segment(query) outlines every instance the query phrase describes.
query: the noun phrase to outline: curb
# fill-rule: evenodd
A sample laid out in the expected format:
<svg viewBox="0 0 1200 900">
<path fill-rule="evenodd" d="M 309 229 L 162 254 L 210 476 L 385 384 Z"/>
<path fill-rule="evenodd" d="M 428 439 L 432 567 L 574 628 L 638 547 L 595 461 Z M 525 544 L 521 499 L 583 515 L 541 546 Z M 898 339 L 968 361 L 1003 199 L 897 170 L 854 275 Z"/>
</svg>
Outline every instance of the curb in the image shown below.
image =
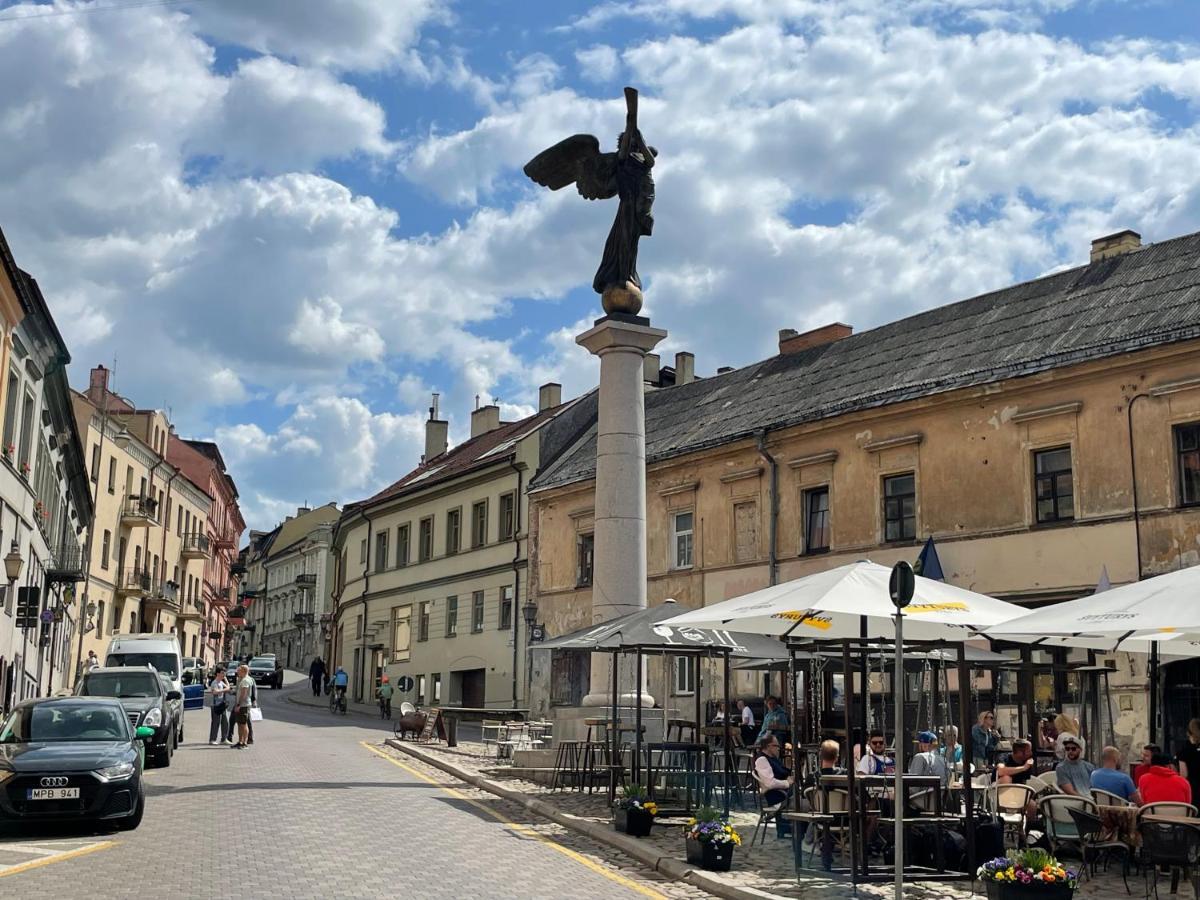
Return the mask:
<svg viewBox="0 0 1200 900">
<path fill-rule="evenodd" d="M 583 821 L 563 813 L 547 802 L 507 788 L 493 781 L 453 765 L 408 743 L 389 738 L 383 742 L 392 748 L 441 770 L 468 784 L 520 805 L 542 817 L 624 853 L 672 880 L 685 882 L 727 900 L 758 900 L 780 896 L 751 888 L 745 888 L 728 884 L 701 870 L 694 869 L 684 861 L 668 856 L 662 856 L 653 846 L 594 822 Z"/>
</svg>

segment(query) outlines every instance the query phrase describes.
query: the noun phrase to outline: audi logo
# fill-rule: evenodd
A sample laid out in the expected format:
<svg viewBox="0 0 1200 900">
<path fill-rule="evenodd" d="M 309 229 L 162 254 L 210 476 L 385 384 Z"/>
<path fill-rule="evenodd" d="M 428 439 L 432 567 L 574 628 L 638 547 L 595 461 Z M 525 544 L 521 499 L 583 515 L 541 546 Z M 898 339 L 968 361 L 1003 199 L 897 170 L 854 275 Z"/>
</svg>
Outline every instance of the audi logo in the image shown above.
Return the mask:
<svg viewBox="0 0 1200 900">
<path fill-rule="evenodd" d="M 43 787 L 63 787 L 67 785 L 69 780 L 66 776 L 56 776 L 52 777 L 42 777 L 39 784 Z"/>
</svg>

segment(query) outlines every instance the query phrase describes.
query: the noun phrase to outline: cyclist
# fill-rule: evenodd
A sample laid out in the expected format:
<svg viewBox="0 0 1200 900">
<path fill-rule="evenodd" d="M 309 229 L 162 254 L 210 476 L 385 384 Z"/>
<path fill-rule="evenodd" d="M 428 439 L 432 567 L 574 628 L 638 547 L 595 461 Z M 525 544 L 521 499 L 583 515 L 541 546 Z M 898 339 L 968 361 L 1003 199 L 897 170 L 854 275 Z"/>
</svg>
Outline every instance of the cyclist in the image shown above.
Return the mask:
<svg viewBox="0 0 1200 900">
<path fill-rule="evenodd" d="M 334 691 L 333 705 L 340 705 L 341 709 L 346 709 L 346 699 L 345 695 L 348 684 L 348 675 L 339 664 L 332 679 Z"/>
<path fill-rule="evenodd" d="M 380 685 L 375 692 L 379 702 L 381 718 L 387 719 L 391 719 L 391 701 L 393 694 L 393 686 L 389 683 L 389 678 L 386 674 L 382 676 Z"/>
</svg>

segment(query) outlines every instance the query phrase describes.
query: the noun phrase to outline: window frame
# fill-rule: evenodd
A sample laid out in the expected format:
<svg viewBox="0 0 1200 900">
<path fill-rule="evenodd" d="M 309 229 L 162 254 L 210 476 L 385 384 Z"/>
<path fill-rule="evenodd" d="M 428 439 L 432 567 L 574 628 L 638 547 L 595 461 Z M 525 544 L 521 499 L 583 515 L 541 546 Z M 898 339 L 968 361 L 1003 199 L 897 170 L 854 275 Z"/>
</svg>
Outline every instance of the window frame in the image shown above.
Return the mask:
<svg viewBox="0 0 1200 900">
<path fill-rule="evenodd" d="M 1032 449 L 1033 489 L 1033 522 L 1038 526 L 1058 524 L 1075 521 L 1074 472 L 1074 462 L 1072 449 L 1070 444 Z M 1044 473 L 1038 471 L 1040 458 L 1065 451 L 1069 465 L 1068 469 L 1057 469 Z M 1042 519 L 1040 489 L 1043 480 L 1048 480 L 1052 492 L 1049 498 L 1054 512 L 1050 517 Z M 1070 490 L 1067 495 L 1061 495 L 1058 491 L 1058 481 L 1064 474 L 1070 478 Z M 1062 496 L 1069 496 L 1071 507 L 1070 515 L 1061 515 L 1059 509 Z"/>
<path fill-rule="evenodd" d="M 409 565 L 409 547 L 411 536 L 411 523 L 405 523 L 397 527 L 397 540 L 396 569 Z"/>
<path fill-rule="evenodd" d="M 669 568 L 673 571 L 694 569 L 695 512 L 694 508 L 671 510 L 671 536 Z M 690 516 L 690 525 L 687 529 L 679 530 L 679 519 L 683 516 Z M 680 543 L 680 538 L 686 538 L 686 562 L 681 562 Z"/>
<path fill-rule="evenodd" d="M 5 417 L 3 425 L 3 441 L 5 446 L 12 445 L 13 449 L 11 459 L 12 465 L 16 465 L 16 453 L 18 422 L 18 401 L 21 390 L 21 380 L 16 368 L 9 368 L 5 409 Z"/>
<path fill-rule="evenodd" d="M 418 562 L 425 562 L 433 558 L 434 533 L 435 521 L 434 516 L 430 515 L 419 520 L 418 541 Z"/>
<path fill-rule="evenodd" d="M 884 544 L 899 544 L 915 541 L 918 530 L 917 519 L 917 490 L 915 470 L 891 473 L 883 476 L 881 481 L 883 540 Z M 888 495 L 889 484 L 906 478 L 911 479 L 912 485 L 911 493 Z M 888 537 L 888 521 L 896 521 L 900 523 L 900 534 L 895 537 Z M 889 519 L 889 504 L 895 501 L 900 503 L 900 516 L 896 519 Z M 903 501 L 906 497 L 912 499 L 912 517 L 903 515 Z M 904 534 L 903 524 L 910 517 L 912 521 L 912 536 Z"/>
<path fill-rule="evenodd" d="M 462 507 L 447 510 L 445 536 L 445 556 L 455 555 L 461 551 L 462 543 L 462 532 L 461 525 Z"/>
<path fill-rule="evenodd" d="M 832 544 L 831 523 L 830 484 L 811 486 L 802 490 L 802 509 L 804 517 L 804 526 L 802 534 L 804 555 L 815 555 L 829 552 Z M 824 522 L 822 530 L 825 536 L 826 543 L 822 546 L 813 546 L 813 511 L 812 503 L 815 498 L 823 495 L 825 499 L 825 508 L 816 512 L 824 515 Z"/>
<path fill-rule="evenodd" d="M 110 495 L 115 495 L 116 491 L 116 482 L 117 460 L 115 455 L 109 458 L 109 465 L 107 490 Z"/>
<path fill-rule="evenodd" d="M 511 491 L 500 495 L 498 513 L 499 536 L 500 541 L 512 540 L 516 534 L 516 491 Z"/>
<path fill-rule="evenodd" d="M 1176 470 L 1176 476 L 1179 494 L 1179 506 L 1184 508 L 1200 506 L 1200 486 L 1197 490 L 1195 499 L 1189 500 L 1187 496 L 1186 483 L 1184 477 L 1183 455 L 1188 454 L 1195 454 L 1197 462 L 1196 471 L 1200 474 L 1200 421 L 1176 423 L 1172 428 L 1172 439 Z M 1196 449 L 1184 451 L 1180 446 L 1181 435 L 1186 430 L 1195 431 Z"/>
<path fill-rule="evenodd" d="M 472 503 L 471 512 L 471 549 L 478 549 L 488 546 L 489 511 L 487 498 Z M 482 511 L 481 521 L 478 515 Z"/>
<path fill-rule="evenodd" d="M 401 663 L 411 661 L 412 647 L 412 609 L 411 604 L 393 608 L 392 635 L 391 663 Z M 408 629 L 408 640 L 403 650 L 398 646 L 400 629 L 402 624 L 406 624 Z"/>
<path fill-rule="evenodd" d="M 91 475 L 90 479 L 93 484 L 99 484 L 100 470 L 102 463 L 100 444 L 98 442 L 91 447 Z"/>
<path fill-rule="evenodd" d="M 689 656 L 678 655 L 672 657 L 671 672 L 672 696 L 693 696 L 696 691 L 696 684 L 694 658 Z"/>
<path fill-rule="evenodd" d="M 594 576 L 594 563 L 595 555 L 594 532 L 587 532 L 577 534 L 576 545 L 577 550 L 576 557 L 576 587 L 592 587 Z M 585 544 L 589 549 L 585 556 Z"/>
<path fill-rule="evenodd" d="M 471 633 L 475 634 L 480 633 L 484 630 L 485 606 L 485 592 L 481 590 L 472 591 Z"/>
<path fill-rule="evenodd" d="M 430 612 L 432 604 L 431 601 L 420 601 L 418 608 L 418 625 L 417 642 L 425 642 L 429 641 Z"/>
<path fill-rule="evenodd" d="M 386 571 L 388 562 L 390 557 L 390 530 L 384 529 L 376 533 L 376 544 L 375 548 L 374 573 L 380 573 Z"/>
<path fill-rule="evenodd" d="M 100 563 L 103 570 L 108 570 L 110 561 L 112 532 L 108 529 L 104 529 L 102 534 L 101 557 Z"/>
<path fill-rule="evenodd" d="M 445 638 L 455 638 L 458 633 L 458 598 L 455 594 L 446 598 L 445 633 Z"/>
<path fill-rule="evenodd" d="M 499 601 L 498 630 L 505 631 L 511 630 L 512 626 L 512 617 L 515 606 L 515 601 L 513 585 L 505 585 L 500 587 Z"/>
</svg>

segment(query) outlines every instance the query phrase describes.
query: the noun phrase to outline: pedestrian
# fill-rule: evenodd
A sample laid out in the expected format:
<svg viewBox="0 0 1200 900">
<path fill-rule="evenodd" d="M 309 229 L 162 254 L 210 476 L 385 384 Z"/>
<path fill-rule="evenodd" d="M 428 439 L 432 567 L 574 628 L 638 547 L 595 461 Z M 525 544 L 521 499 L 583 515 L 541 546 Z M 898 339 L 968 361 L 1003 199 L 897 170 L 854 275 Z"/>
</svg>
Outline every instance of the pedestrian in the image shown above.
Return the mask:
<svg viewBox="0 0 1200 900">
<path fill-rule="evenodd" d="M 743 698 L 737 701 L 737 706 L 740 713 L 741 730 L 743 743 L 747 745 L 754 743 L 757 736 L 756 724 L 754 714 L 752 709 Z"/>
<path fill-rule="evenodd" d="M 94 650 L 89 650 L 86 662 L 86 668 L 89 670 L 101 667 L 100 666 L 100 662 Z"/>
<path fill-rule="evenodd" d="M 326 673 L 326 667 L 322 657 L 317 655 L 310 666 L 309 676 L 314 697 L 320 696 L 324 684 Z"/>
<path fill-rule="evenodd" d="M 257 684 L 251 677 L 251 709 L 258 709 Z M 247 720 L 248 745 L 254 744 L 253 721 L 253 716 L 251 712 Z"/>
<path fill-rule="evenodd" d="M 381 713 L 381 718 L 391 720 L 391 700 L 394 690 L 389 681 L 389 677 L 386 674 L 381 676 L 381 682 L 376 691 L 376 695 L 378 699 Z"/>
<path fill-rule="evenodd" d="M 233 710 L 233 721 L 237 728 L 237 742 L 233 744 L 234 749 L 242 749 L 247 746 L 250 711 L 254 689 L 254 682 L 248 673 L 248 667 L 244 664 L 238 667 L 237 672 L 236 692 Z"/>
<path fill-rule="evenodd" d="M 229 703 L 230 685 L 226 679 L 224 666 L 218 665 L 213 677 L 209 682 L 208 689 L 210 700 L 211 723 L 210 728 L 210 745 L 215 746 L 228 740 L 230 731 Z"/>
</svg>

